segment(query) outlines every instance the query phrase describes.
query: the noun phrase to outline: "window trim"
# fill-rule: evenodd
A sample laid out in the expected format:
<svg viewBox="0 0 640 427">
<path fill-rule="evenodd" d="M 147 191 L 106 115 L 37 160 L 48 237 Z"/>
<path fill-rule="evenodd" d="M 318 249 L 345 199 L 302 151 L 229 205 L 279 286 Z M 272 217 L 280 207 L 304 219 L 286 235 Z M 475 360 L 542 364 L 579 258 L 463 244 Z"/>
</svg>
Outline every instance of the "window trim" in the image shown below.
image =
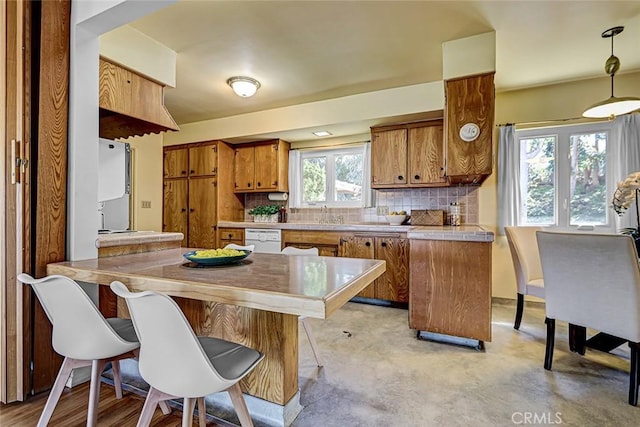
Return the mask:
<svg viewBox="0 0 640 427">
<path fill-rule="evenodd" d="M 518 206 L 518 225 L 525 226 L 540 225 L 575 231 L 615 232 L 615 214 L 610 208 L 609 198 L 613 195 L 615 188 L 614 182 L 612 150 L 613 128 L 613 122 L 604 122 L 586 123 L 549 127 L 533 128 L 520 130 L 516 130 L 515 140 L 520 151 L 522 145 L 521 140 L 555 135 L 556 141 L 554 149 L 555 169 L 554 181 L 555 191 L 554 204 L 555 224 L 537 224 L 524 222 L 522 206 Z M 597 132 L 607 133 L 606 155 L 605 153 L 606 166 L 605 174 L 606 180 L 606 193 L 608 197 L 606 208 L 606 223 L 601 225 L 570 225 L 570 215 L 569 211 L 570 201 L 569 186 L 570 178 L 570 136 L 581 133 L 599 133 Z M 525 205 L 526 195 L 522 193 L 521 204 Z M 566 207 L 559 206 L 566 201 Z M 522 152 L 519 156 L 522 163 Z M 567 176 L 561 178 L 560 173 Z M 518 180 L 523 180 L 521 174 Z"/>
</svg>

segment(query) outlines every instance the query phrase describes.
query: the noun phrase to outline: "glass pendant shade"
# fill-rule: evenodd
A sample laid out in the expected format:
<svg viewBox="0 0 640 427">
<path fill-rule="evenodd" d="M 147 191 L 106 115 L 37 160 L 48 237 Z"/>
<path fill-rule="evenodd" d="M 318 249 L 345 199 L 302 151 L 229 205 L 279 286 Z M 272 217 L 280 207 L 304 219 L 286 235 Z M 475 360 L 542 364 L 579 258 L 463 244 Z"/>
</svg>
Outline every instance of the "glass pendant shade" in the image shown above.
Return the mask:
<svg viewBox="0 0 640 427">
<path fill-rule="evenodd" d="M 236 94 L 241 97 L 250 97 L 254 95 L 260 86 L 259 82 L 253 78 L 247 77 L 237 76 L 239 77 L 233 77 L 227 80 L 227 84 L 231 87 Z"/>
</svg>

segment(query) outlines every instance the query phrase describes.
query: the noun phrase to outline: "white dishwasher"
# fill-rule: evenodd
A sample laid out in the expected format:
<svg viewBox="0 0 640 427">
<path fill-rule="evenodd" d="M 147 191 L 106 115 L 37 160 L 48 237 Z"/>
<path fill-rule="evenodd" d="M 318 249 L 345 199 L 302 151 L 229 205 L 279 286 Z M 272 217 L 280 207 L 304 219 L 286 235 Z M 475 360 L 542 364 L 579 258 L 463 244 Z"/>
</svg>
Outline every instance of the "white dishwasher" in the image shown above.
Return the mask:
<svg viewBox="0 0 640 427">
<path fill-rule="evenodd" d="M 281 229 L 253 229 L 247 228 L 245 231 L 245 245 L 255 245 L 254 252 L 259 253 L 281 253 Z"/>
</svg>

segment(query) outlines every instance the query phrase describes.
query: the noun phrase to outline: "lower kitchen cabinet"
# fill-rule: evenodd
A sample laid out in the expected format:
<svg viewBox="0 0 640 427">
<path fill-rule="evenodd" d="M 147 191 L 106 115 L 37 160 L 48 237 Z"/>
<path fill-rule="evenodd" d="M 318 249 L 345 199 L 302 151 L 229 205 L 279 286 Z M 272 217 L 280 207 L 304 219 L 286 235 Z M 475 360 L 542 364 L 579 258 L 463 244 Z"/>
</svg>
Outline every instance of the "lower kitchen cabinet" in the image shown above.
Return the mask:
<svg viewBox="0 0 640 427">
<path fill-rule="evenodd" d="M 188 220 L 188 246 L 194 248 L 214 248 L 216 243 L 216 235 L 215 231 L 216 223 L 216 204 L 217 198 L 216 189 L 217 183 L 216 178 L 210 177 L 192 178 L 189 181 L 189 196 L 190 202 Z M 197 203 L 191 203 L 191 201 L 197 201 Z"/>
<path fill-rule="evenodd" d="M 218 233 L 218 242 L 217 248 L 224 248 L 226 245 L 231 244 L 244 245 L 244 228 L 219 228 Z"/>
<path fill-rule="evenodd" d="M 316 231 L 298 230 L 282 230 L 282 248 L 289 246 L 305 249 L 314 247 L 318 249 L 320 256 L 338 256 L 338 246 L 341 233 L 337 232 Z"/>
<path fill-rule="evenodd" d="M 491 242 L 483 242 L 428 240 L 411 240 L 410 256 L 411 258 L 409 312 L 409 326 L 413 329 L 491 342 Z"/>
<path fill-rule="evenodd" d="M 384 300 L 394 302 L 405 303 L 409 302 L 409 240 L 405 238 L 396 236 L 382 236 L 373 235 L 369 236 L 345 236 L 341 238 L 338 255 L 344 257 L 378 259 L 386 261 L 386 272 L 370 285 L 357 295 L 361 297 Z"/>
</svg>

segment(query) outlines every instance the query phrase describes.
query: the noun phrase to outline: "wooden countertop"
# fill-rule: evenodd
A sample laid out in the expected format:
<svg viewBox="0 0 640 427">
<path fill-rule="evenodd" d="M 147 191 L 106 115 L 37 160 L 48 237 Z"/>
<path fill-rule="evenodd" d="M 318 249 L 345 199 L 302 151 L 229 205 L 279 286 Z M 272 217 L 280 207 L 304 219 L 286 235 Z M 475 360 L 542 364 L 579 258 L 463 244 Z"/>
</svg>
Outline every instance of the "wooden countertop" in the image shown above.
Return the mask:
<svg viewBox="0 0 640 427">
<path fill-rule="evenodd" d="M 252 228 L 319 231 L 338 231 L 375 232 L 386 233 L 384 232 L 407 233 L 407 238 L 414 239 L 437 240 L 472 241 L 481 242 L 493 242 L 494 238 L 494 233 L 479 225 L 469 224 L 458 226 L 423 226 L 401 225 L 397 226 L 384 223 L 361 223 L 335 224 L 301 223 L 292 222 L 284 223 L 236 222 L 228 221 L 219 221 L 217 227 L 240 228 Z"/>
<path fill-rule="evenodd" d="M 253 253 L 240 264 L 220 267 L 196 268 L 187 267 L 188 262 L 182 255 L 191 248 L 181 248 L 51 264 L 47 266 L 47 274 L 62 274 L 77 280 L 106 285 L 118 279 L 135 290 L 153 290 L 175 296 L 205 301 L 209 301 L 288 314 L 326 318 L 368 285 L 385 271 L 385 261 L 378 260 L 311 256 L 293 256 Z"/>
</svg>

